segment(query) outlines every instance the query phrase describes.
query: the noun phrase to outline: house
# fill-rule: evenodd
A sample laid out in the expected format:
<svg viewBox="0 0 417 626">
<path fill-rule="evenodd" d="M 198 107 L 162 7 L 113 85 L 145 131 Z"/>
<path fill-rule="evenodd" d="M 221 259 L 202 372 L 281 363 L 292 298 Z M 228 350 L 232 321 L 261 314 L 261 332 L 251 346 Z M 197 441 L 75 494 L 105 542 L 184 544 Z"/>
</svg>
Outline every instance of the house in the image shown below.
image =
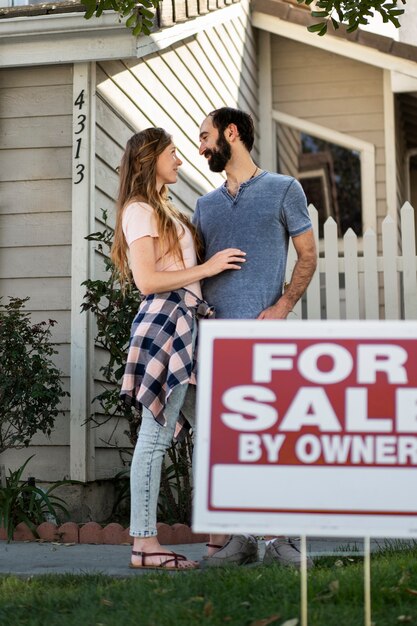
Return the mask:
<svg viewBox="0 0 417 626">
<path fill-rule="evenodd" d="M 300 158 L 300 147 L 306 138 L 319 139 L 356 153 L 360 171 L 361 220 L 363 231 L 370 226 L 380 234 L 381 221 L 388 212 L 397 221 L 398 210 L 406 199 L 417 205 L 417 47 L 367 32 L 346 33 L 343 29 L 322 37 L 309 33 L 305 27 L 313 21 L 309 9 L 291 0 L 215 0 L 163 0 L 152 35 L 134 38 L 112 13 L 85 21 L 81 4 L 66 0 L 62 3 L 0 8 L 0 116 L 2 159 L 0 170 L 0 296 L 30 296 L 28 307 L 35 320 L 55 318 L 54 339 L 60 347 L 57 361 L 71 395 L 49 440 L 37 435 L 29 450 L 7 451 L 0 462 L 13 469 L 35 452 L 30 471 L 40 482 L 72 477 L 86 486 L 77 490 L 80 518 L 98 518 L 108 510 L 107 483 L 121 467 L 118 450 L 104 443 L 115 425 L 109 422 L 97 429 L 87 422 L 93 397 L 100 391 L 103 356 L 94 343 L 94 321 L 80 311 L 85 291 L 82 281 L 102 274 L 102 259 L 85 236 L 102 228 L 102 209 L 107 210 L 111 220 L 117 185 L 117 168 L 126 141 L 133 132 L 151 125 L 162 126 L 172 133 L 183 164 L 178 183 L 171 188 L 173 200 L 185 211 L 192 212 L 197 197 L 221 183 L 222 177 L 209 172 L 203 159 L 198 158 L 198 127 L 207 112 L 222 105 L 237 106 L 252 113 L 258 133 L 254 157 L 262 167 L 318 180 L 328 198 L 335 196 L 332 164 L 324 159 Z M 118 444 L 129 443 L 119 426 Z M 332 215 L 334 203 L 325 210 Z"/>
</svg>

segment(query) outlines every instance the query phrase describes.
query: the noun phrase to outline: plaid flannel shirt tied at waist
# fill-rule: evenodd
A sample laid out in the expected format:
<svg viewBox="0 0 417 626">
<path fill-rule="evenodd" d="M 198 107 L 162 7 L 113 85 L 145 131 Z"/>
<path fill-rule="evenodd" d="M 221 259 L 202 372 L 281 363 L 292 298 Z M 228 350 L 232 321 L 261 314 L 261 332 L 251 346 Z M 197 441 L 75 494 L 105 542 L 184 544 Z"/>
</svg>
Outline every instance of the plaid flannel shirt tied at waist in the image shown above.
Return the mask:
<svg viewBox="0 0 417 626">
<path fill-rule="evenodd" d="M 195 318 L 208 318 L 214 316 L 214 308 L 185 288 L 169 292 L 149 295 L 142 302 L 132 324 L 130 342 L 120 396 L 128 405 L 132 405 L 139 409 L 142 405 L 148 408 L 159 423 L 165 426 L 164 408 L 172 389 L 177 385 L 187 383 L 195 384 L 197 349 L 193 354 L 192 335 Z M 186 419 L 181 418 L 181 427 Z"/>
</svg>

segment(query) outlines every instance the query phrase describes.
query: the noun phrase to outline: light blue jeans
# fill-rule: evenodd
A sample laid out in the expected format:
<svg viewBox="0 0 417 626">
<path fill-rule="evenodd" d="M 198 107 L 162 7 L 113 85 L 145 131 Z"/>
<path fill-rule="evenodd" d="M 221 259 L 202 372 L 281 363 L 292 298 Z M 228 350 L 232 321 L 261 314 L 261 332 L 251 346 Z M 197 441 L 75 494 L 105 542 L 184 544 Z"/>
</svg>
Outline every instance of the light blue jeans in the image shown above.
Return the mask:
<svg viewBox="0 0 417 626">
<path fill-rule="evenodd" d="M 151 537 L 157 535 L 156 522 L 157 508 L 160 486 L 162 463 L 166 451 L 171 445 L 178 417 L 181 410 L 193 428 L 195 419 L 195 385 L 182 384 L 175 387 L 169 397 L 165 409 L 166 426 L 162 426 L 155 420 L 152 414 L 147 408 L 143 407 L 142 420 L 138 438 L 132 459 L 130 476 L 131 498 L 131 508 L 130 537 Z"/>
</svg>

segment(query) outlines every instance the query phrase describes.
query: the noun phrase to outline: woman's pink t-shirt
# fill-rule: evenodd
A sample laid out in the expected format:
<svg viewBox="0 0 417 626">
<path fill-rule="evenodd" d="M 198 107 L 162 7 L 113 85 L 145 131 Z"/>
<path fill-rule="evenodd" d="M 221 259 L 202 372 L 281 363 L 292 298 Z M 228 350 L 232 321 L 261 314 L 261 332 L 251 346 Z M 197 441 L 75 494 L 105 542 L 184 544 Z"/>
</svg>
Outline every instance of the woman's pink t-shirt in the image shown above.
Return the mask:
<svg viewBox="0 0 417 626">
<path fill-rule="evenodd" d="M 124 209 L 122 221 L 122 227 L 129 248 L 133 242 L 138 239 L 147 236 L 155 238 L 159 236 L 157 231 L 154 210 L 150 205 L 144 202 L 132 202 Z M 156 263 L 156 271 L 169 271 L 180 270 L 197 265 L 197 261 L 194 243 L 192 235 L 189 229 L 183 224 L 177 223 L 178 236 L 181 236 L 183 227 L 185 231 L 184 235 L 180 238 L 180 244 L 184 260 L 184 266 L 175 258 L 171 255 L 163 255 L 162 258 L 158 258 L 160 254 L 158 244 L 154 241 L 155 254 L 158 259 Z M 200 283 L 197 281 L 184 286 L 200 298 L 202 298 Z"/>
</svg>

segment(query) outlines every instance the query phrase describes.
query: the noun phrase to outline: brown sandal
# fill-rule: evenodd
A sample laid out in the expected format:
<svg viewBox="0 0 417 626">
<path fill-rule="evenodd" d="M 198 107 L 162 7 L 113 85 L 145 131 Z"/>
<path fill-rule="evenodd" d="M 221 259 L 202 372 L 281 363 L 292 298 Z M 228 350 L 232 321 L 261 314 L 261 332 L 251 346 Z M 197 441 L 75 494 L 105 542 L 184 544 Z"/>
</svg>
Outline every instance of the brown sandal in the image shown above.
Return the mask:
<svg viewBox="0 0 417 626">
<path fill-rule="evenodd" d="M 137 565 L 130 563 L 129 567 L 133 569 L 156 569 L 179 570 L 194 569 L 198 568 L 198 565 L 193 566 L 189 567 L 180 567 L 178 562 L 187 561 L 189 560 L 183 555 L 174 552 L 170 553 L 161 552 L 154 552 L 132 551 L 132 555 L 141 557 L 141 564 Z M 146 565 L 146 558 L 152 556 L 166 556 L 171 557 L 157 565 L 155 564 L 150 565 Z M 172 562 L 174 562 L 174 566 L 169 566 L 167 565 Z"/>
</svg>

